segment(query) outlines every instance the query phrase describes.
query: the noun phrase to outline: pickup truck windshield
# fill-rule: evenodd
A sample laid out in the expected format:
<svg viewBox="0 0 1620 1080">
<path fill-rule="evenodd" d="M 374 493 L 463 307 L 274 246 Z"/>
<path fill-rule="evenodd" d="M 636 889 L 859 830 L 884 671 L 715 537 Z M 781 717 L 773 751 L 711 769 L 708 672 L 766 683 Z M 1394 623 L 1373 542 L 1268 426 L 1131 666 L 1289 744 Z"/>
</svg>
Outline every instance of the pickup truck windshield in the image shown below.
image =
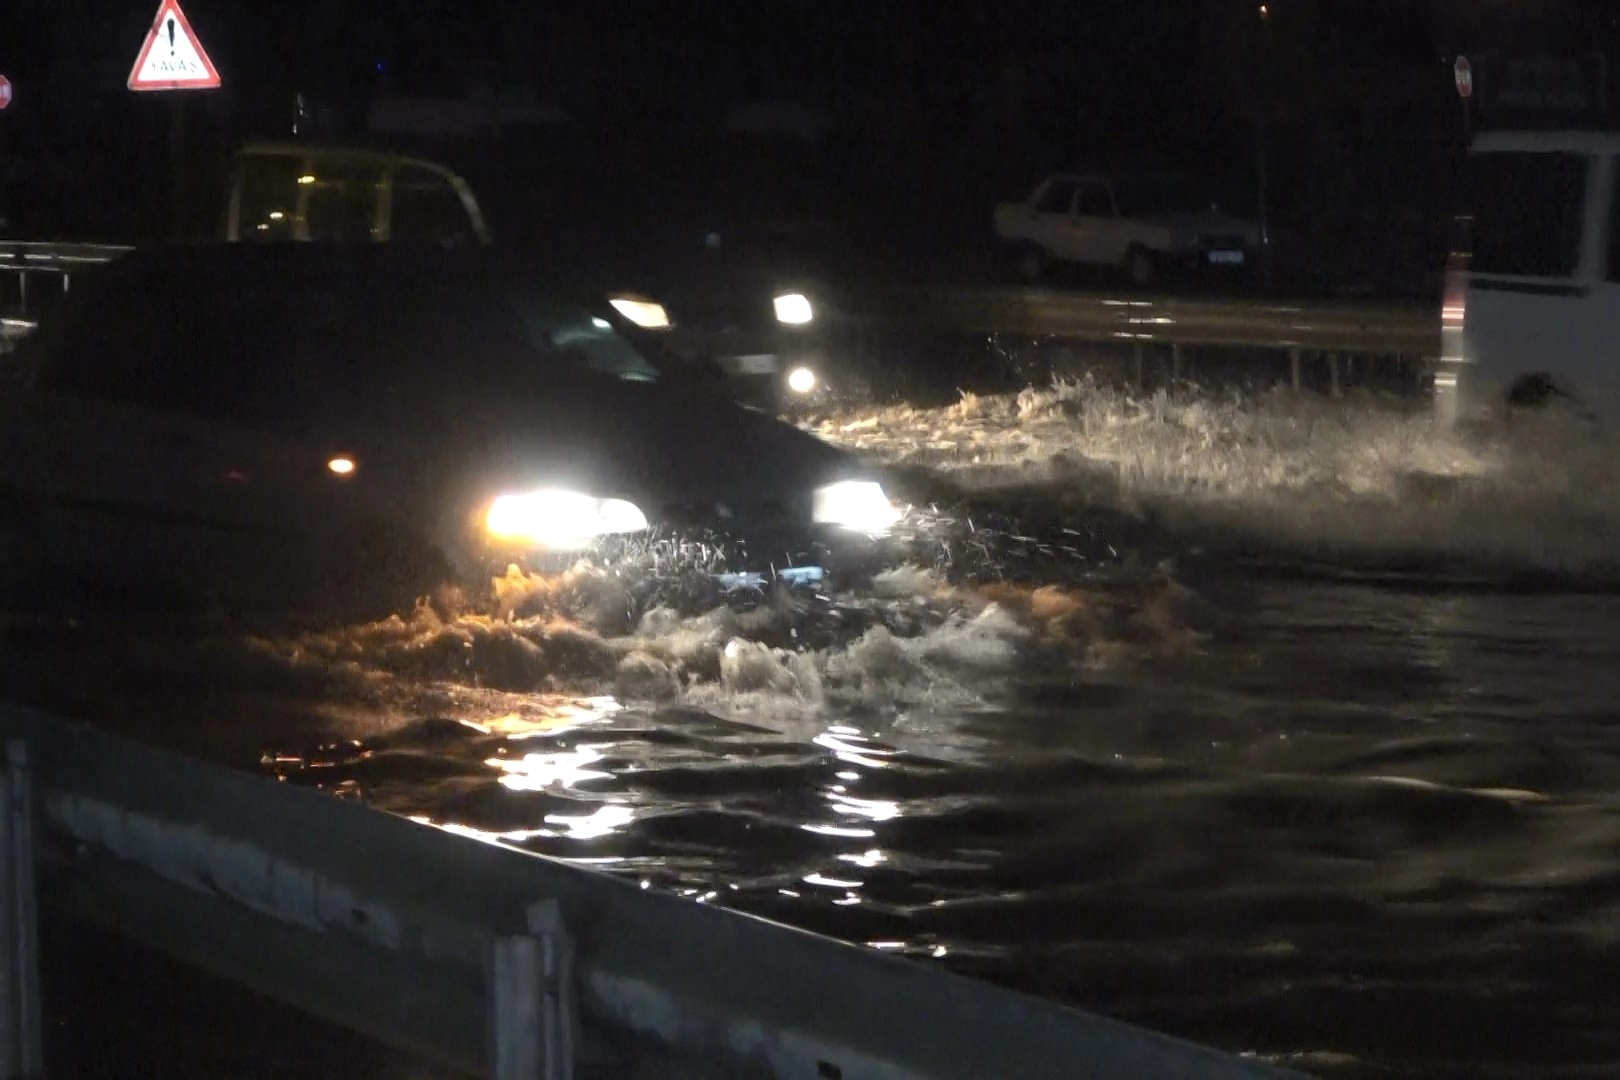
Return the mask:
<svg viewBox="0 0 1620 1080">
<path fill-rule="evenodd" d="M 1474 273 L 1554 278 L 1572 276 L 1578 261 L 1584 215 L 1588 158 L 1570 153 L 1486 152 L 1473 155 L 1468 163 L 1466 209 L 1472 215 L 1470 268 Z"/>
</svg>

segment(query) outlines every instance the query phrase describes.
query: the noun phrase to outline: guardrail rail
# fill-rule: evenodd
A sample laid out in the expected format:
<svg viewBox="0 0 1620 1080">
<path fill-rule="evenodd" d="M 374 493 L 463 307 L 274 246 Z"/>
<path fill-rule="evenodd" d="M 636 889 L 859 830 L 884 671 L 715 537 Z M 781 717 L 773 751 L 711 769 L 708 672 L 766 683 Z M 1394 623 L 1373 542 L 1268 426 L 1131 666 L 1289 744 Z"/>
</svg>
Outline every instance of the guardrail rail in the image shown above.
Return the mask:
<svg viewBox="0 0 1620 1080">
<path fill-rule="evenodd" d="M 204 969 L 405 1050 L 498 1080 L 551 1080 L 584 1075 L 759 1076 L 845 1080 L 923 1078 L 1193 1077 L 1238 1080 L 1296 1074 L 956 976 L 930 966 L 642 888 L 621 879 L 257 776 L 207 764 L 23 709 L 0 709 L 7 759 L 0 789 L 0 1076 L 39 1075 L 41 1061 L 32 879 L 36 845 L 49 904 L 157 947 Z"/>
<path fill-rule="evenodd" d="M 887 327 L 1133 346 L 1136 380 L 1141 382 L 1144 359 L 1150 348 L 1169 348 L 1171 372 L 1178 377 L 1184 372 L 1187 350 L 1202 347 L 1237 348 L 1287 353 L 1294 387 L 1301 388 L 1303 360 L 1312 356 L 1325 358 L 1332 391 L 1339 392 L 1344 358 L 1394 357 L 1430 365 L 1441 355 L 1439 308 L 1415 302 L 1354 302 L 1252 298 L 1205 298 L 1088 293 L 1026 288 L 915 287 L 885 291 L 880 315 L 866 320 Z"/>
<path fill-rule="evenodd" d="M 41 275 L 57 278 L 54 288 L 61 294 L 69 290 L 73 273 L 84 268 L 108 262 L 135 249 L 127 245 L 79 243 L 33 242 L 0 240 L 0 351 L 4 351 L 10 343 L 32 330 L 37 323 L 37 280 Z"/>
<path fill-rule="evenodd" d="M 843 314 L 855 324 L 893 330 L 917 329 L 938 332 L 1011 335 L 1046 339 L 1135 345 L 1139 370 L 1144 347 L 1169 347 L 1175 374 L 1182 373 L 1184 348 L 1231 347 L 1286 351 L 1290 359 L 1294 386 L 1302 385 L 1301 363 L 1306 355 L 1326 356 L 1334 389 L 1340 385 L 1340 356 L 1394 356 L 1431 361 L 1441 355 L 1440 312 L 1433 306 L 1411 302 L 1288 301 L 1263 298 L 1201 298 L 1085 293 L 1029 288 L 894 287 L 874 290 Z M 66 290 L 75 270 L 111 260 L 134 249 L 119 245 L 0 242 L 0 271 L 16 273 L 18 301 L 9 312 L 0 304 L 4 334 L 15 337 L 32 327 L 27 284 L 30 274 L 57 274 Z"/>
</svg>

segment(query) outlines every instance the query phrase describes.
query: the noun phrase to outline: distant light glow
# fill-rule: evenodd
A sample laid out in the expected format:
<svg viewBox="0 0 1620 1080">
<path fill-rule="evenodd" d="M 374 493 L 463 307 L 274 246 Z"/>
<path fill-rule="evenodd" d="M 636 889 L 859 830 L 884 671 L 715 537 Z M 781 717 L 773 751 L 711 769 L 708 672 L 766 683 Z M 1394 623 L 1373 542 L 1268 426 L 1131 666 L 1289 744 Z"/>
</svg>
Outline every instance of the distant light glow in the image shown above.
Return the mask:
<svg viewBox="0 0 1620 1080">
<path fill-rule="evenodd" d="M 299 185 L 312 185 L 316 183 L 316 177 L 311 174 L 302 174 L 296 180 Z"/>
<path fill-rule="evenodd" d="M 635 299 L 627 297 L 619 297 L 609 300 L 610 305 L 625 318 L 636 325 L 646 329 L 661 329 L 668 328 L 670 324 L 667 312 L 663 306 L 655 302 Z"/>
<path fill-rule="evenodd" d="M 327 463 L 328 470 L 335 475 L 344 477 L 352 475 L 356 470 L 356 463 L 351 457 L 344 455 L 339 455 L 331 458 Z"/>
<path fill-rule="evenodd" d="M 787 380 L 790 390 L 799 394 L 808 394 L 816 388 L 817 378 L 814 372 L 808 367 L 799 367 L 790 372 Z"/>
<path fill-rule="evenodd" d="M 797 292 L 774 297 L 774 311 L 779 322 L 791 325 L 801 325 L 810 323 L 814 317 L 813 308 L 808 298 Z"/>
</svg>

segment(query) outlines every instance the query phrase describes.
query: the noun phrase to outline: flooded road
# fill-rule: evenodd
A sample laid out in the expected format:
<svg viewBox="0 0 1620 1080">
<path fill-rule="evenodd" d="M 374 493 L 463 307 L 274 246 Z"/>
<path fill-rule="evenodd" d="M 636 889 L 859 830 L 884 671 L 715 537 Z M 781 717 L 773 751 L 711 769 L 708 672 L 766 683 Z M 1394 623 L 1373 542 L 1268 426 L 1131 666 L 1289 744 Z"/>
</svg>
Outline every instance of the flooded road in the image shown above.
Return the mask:
<svg viewBox="0 0 1620 1080">
<path fill-rule="evenodd" d="M 1620 499 L 1612 447 L 1557 417 L 1456 436 L 1399 404 L 1374 400 L 1138 401 L 1084 385 L 927 411 L 850 412 L 812 427 L 894 466 L 918 493 L 939 548 L 856 593 L 744 611 L 627 606 L 625 582 L 597 567 L 542 582 L 513 580 L 518 618 L 415 616 L 303 635 L 104 618 L 8 624 L 0 676 L 30 700 L 383 808 L 931 963 L 1323 1076 L 1599 1076 L 1620 1072 L 1614 970 L 1620 946 L 1620 548 Z"/>
</svg>

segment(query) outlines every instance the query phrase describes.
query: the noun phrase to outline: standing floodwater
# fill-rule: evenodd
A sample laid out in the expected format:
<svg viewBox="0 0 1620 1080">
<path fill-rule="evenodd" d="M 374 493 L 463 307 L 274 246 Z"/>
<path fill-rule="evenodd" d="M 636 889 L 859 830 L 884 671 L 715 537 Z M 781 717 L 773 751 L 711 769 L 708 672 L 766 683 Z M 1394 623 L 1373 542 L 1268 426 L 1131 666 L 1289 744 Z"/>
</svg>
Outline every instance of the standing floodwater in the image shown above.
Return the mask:
<svg viewBox="0 0 1620 1080">
<path fill-rule="evenodd" d="M 631 612 L 625 580 L 596 567 L 525 585 L 524 615 L 513 622 L 431 615 L 299 635 L 83 622 L 12 626 L 2 674 L 35 700 L 203 751 L 392 810 L 952 968 L 1229 1049 L 1255 1052 L 1323 1075 L 1490 1077 L 1620 1065 L 1613 978 L 1620 818 L 1620 596 L 1609 596 L 1619 503 L 1604 441 L 1553 416 L 1460 435 L 1381 402 L 1130 400 L 1080 386 L 923 412 L 853 413 L 820 422 L 818 430 L 908 468 L 912 481 L 958 501 L 932 510 L 959 531 L 1017 513 L 1072 521 L 1077 553 L 1032 555 L 1004 581 L 960 556 L 885 574 L 871 590 L 832 597 L 814 617 L 788 607 L 701 611 L 674 604 Z M 1115 539 L 1117 561 L 1091 559 L 1101 539 Z"/>
</svg>

